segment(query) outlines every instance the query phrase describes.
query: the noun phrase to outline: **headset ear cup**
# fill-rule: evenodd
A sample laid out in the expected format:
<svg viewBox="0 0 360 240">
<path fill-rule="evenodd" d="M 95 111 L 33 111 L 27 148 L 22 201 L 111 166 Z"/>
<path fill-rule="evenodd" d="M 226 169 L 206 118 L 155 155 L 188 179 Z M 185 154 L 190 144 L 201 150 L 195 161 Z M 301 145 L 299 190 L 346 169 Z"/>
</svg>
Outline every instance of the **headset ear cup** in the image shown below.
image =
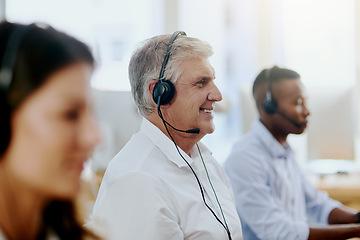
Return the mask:
<svg viewBox="0 0 360 240">
<path fill-rule="evenodd" d="M 275 113 L 277 110 L 277 101 L 275 99 L 271 98 L 271 100 L 269 100 L 265 99 L 263 104 L 264 110 L 265 108 L 266 113 L 270 114 L 270 115 Z"/>
<path fill-rule="evenodd" d="M 0 118 L 0 129 L 1 127 L 0 136 L 0 155 L 4 153 L 7 148 L 10 141 L 11 126 L 10 121 L 11 108 L 6 98 L 4 93 L 0 90 L 0 110 L 2 114 Z"/>
<path fill-rule="evenodd" d="M 156 104 L 158 104 L 158 100 L 160 96 L 160 105 L 164 105 L 170 102 L 174 96 L 175 94 L 175 87 L 173 83 L 171 81 L 167 80 L 161 80 L 156 83 L 153 90 L 153 99 Z"/>
</svg>

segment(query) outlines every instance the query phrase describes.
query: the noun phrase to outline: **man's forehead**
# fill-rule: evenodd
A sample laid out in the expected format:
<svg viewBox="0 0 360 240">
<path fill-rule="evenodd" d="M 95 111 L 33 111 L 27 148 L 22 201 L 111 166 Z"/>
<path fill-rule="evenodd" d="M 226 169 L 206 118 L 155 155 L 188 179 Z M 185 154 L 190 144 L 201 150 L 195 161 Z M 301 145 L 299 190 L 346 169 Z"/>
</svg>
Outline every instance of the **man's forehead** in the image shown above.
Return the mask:
<svg viewBox="0 0 360 240">
<path fill-rule="evenodd" d="M 299 78 L 295 78 L 297 79 L 280 79 L 277 81 L 272 83 L 271 86 L 271 90 L 273 94 L 284 95 L 289 95 L 294 94 L 294 93 L 299 91 L 299 88 L 301 93 L 302 89 L 302 85 L 301 82 Z"/>
<path fill-rule="evenodd" d="M 197 78 L 209 78 L 214 79 L 215 77 L 215 70 L 213 66 L 211 64 L 208 58 L 185 58 L 182 62 L 180 67 L 182 72 L 181 75 L 191 75 Z"/>
</svg>

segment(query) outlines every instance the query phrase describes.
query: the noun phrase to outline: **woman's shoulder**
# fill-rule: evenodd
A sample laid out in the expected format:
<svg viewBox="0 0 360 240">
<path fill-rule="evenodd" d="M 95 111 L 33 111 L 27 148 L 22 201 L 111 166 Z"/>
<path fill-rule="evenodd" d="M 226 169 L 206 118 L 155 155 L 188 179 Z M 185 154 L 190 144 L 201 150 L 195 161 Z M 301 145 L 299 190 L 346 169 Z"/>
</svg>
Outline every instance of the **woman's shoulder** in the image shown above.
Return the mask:
<svg viewBox="0 0 360 240">
<path fill-rule="evenodd" d="M 7 239 L 4 234 L 0 226 L 0 240 L 7 240 Z"/>
</svg>

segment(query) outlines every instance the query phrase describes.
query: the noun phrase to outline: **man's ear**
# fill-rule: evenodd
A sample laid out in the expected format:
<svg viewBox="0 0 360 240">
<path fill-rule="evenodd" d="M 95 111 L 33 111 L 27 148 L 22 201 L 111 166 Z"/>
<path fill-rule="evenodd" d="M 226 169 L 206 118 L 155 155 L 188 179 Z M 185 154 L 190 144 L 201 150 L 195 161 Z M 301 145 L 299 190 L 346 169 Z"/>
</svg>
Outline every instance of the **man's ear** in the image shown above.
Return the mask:
<svg viewBox="0 0 360 240">
<path fill-rule="evenodd" d="M 155 84 L 159 81 L 157 80 L 152 80 L 149 82 L 148 89 L 149 93 L 150 91 L 151 96 L 153 96 L 153 92 Z"/>
<path fill-rule="evenodd" d="M 148 90 L 151 95 L 152 98 L 153 94 L 154 88 L 156 84 L 159 81 L 157 80 L 152 80 L 149 82 L 148 89 Z M 170 103 L 163 105 L 161 105 L 162 109 L 166 109 L 170 107 Z"/>
</svg>

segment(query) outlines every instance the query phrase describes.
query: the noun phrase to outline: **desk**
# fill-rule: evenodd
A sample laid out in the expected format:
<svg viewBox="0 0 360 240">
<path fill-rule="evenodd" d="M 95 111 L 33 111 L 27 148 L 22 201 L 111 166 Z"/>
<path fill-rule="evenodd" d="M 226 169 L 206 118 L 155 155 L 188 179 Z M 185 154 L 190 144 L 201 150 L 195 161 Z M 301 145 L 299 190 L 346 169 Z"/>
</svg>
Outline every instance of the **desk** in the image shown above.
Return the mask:
<svg viewBox="0 0 360 240">
<path fill-rule="evenodd" d="M 346 206 L 360 211 L 360 174 L 334 174 L 332 175 L 326 175 L 322 177 L 315 181 L 315 185 L 319 189 L 327 192 L 331 198 L 335 199 L 342 203 Z M 360 238 L 350 238 L 353 240 Z"/>
<path fill-rule="evenodd" d="M 344 205 L 357 210 L 360 210 L 360 174 L 334 174 L 332 175 L 326 175 L 322 177 L 315 182 L 315 186 L 319 189 L 328 192 L 329 196 L 334 199 L 339 201 L 344 204 Z"/>
<path fill-rule="evenodd" d="M 80 191 L 75 200 L 75 206 L 78 218 L 78 220 L 82 223 L 86 223 L 92 211 L 93 206 L 95 202 L 100 185 L 105 171 L 100 171 L 91 175 L 91 178 L 86 180 L 82 179 L 81 183 L 81 187 Z"/>
</svg>

